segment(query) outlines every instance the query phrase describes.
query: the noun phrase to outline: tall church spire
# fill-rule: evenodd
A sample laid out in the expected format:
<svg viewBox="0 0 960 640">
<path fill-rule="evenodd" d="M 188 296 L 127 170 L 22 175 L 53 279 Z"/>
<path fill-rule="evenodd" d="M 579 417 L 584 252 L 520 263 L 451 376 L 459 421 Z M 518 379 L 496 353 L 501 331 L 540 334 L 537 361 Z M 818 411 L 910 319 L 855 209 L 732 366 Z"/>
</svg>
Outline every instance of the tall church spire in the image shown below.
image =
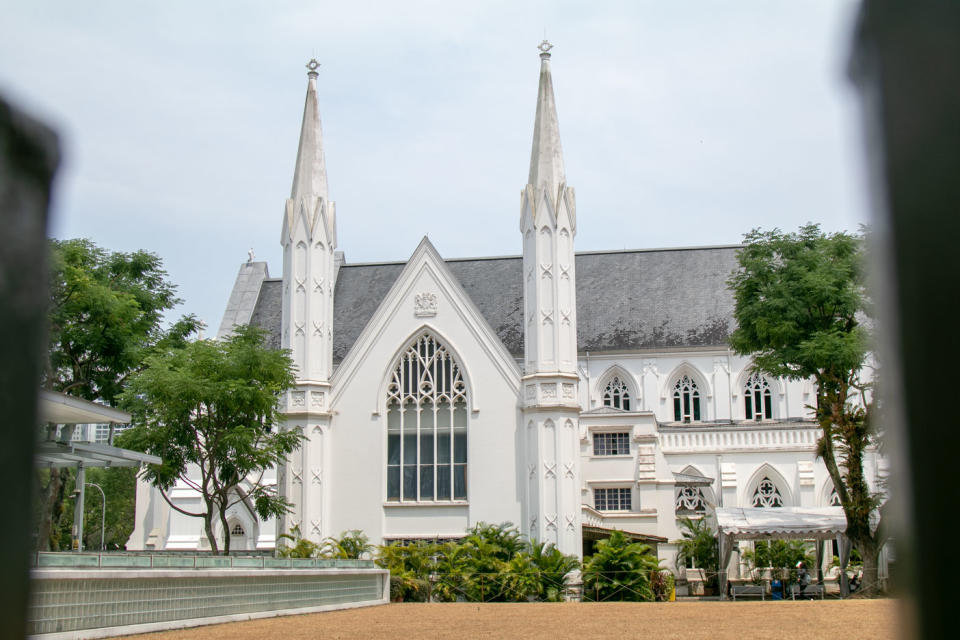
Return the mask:
<svg viewBox="0 0 960 640">
<path fill-rule="evenodd" d="M 576 293 L 574 239 L 576 231 L 575 191 L 566 185 L 550 67 L 550 44 L 545 41 L 539 45 L 541 66 L 529 180 L 521 195 L 520 230 L 523 236 L 524 312 L 524 345 L 523 410 L 525 423 L 525 466 L 529 471 L 522 531 L 530 538 L 552 543 L 563 553 L 580 555 L 582 551 L 581 526 L 581 499 L 579 481 L 579 384 L 576 330 Z"/>
<path fill-rule="evenodd" d="M 529 183 L 536 188 L 545 185 L 557 185 L 565 182 L 564 168 L 558 120 L 554 95 L 550 64 L 552 44 L 545 40 L 539 45 L 541 64 L 529 177 Z"/>
<path fill-rule="evenodd" d="M 297 156 L 291 194 L 291 199 L 298 200 L 302 197 L 318 197 L 328 200 L 327 175 L 322 140 L 322 134 L 317 95 L 318 62 L 313 58 L 307 65 L 308 70 L 308 84 Z"/>
</svg>

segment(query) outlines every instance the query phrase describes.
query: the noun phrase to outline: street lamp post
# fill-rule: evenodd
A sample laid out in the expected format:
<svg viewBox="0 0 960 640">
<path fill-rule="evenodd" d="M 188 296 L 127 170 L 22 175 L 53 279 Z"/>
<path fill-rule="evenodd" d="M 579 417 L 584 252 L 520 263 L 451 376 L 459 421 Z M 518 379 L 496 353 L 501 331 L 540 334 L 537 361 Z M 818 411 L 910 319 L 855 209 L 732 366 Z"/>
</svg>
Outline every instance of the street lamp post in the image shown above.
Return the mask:
<svg viewBox="0 0 960 640">
<path fill-rule="evenodd" d="M 96 488 L 100 491 L 102 498 L 102 510 L 101 533 L 101 551 L 105 551 L 105 509 L 106 503 L 105 494 L 102 488 L 98 485 L 94 483 L 85 483 L 86 486 L 92 486 Z"/>
</svg>

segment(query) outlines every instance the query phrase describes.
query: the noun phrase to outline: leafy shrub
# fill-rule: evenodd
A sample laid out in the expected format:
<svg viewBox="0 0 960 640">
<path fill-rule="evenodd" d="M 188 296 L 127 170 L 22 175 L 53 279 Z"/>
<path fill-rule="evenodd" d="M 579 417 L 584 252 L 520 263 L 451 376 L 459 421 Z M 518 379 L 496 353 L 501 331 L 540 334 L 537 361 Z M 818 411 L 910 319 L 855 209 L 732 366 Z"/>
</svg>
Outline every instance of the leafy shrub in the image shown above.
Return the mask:
<svg viewBox="0 0 960 640">
<path fill-rule="evenodd" d="M 585 562 L 583 574 L 584 592 L 584 601 L 652 601 L 656 596 L 651 586 L 651 574 L 660 572 L 659 561 L 650 551 L 650 546 L 642 543 L 631 542 L 622 531 L 615 530 L 608 539 L 597 541 L 595 553 Z"/>
</svg>

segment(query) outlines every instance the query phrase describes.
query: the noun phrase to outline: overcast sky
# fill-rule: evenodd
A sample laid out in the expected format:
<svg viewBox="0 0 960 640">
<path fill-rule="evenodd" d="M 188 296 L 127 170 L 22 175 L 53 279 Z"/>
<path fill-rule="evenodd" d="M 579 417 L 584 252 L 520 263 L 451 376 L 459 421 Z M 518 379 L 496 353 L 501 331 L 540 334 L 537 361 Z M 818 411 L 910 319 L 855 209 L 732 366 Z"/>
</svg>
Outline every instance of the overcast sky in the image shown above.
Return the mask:
<svg viewBox="0 0 960 640">
<path fill-rule="evenodd" d="M 337 203 L 339 246 L 349 262 L 406 260 L 426 233 L 444 257 L 520 254 L 519 197 L 527 178 L 539 66 L 537 44 L 545 35 L 554 44 L 552 65 L 568 183 L 577 190 L 578 251 L 737 243 L 752 227 L 793 229 L 811 220 L 830 230 L 855 230 L 866 218 L 866 191 L 855 96 L 845 73 L 857 3 L 852 0 L 781 0 L 573 2 L 442 1 L 90 2 L 34 0 L 4 7 L 0 33 L 0 91 L 52 124 L 61 135 L 65 158 L 56 185 L 51 236 L 86 237 L 111 250 L 147 249 L 160 255 L 184 302 L 177 312 L 198 314 L 216 332 L 239 266 L 250 248 L 280 277 L 280 219 L 290 190 L 307 78 L 304 65 L 313 55 L 320 61 L 319 92 L 331 197 Z"/>
</svg>

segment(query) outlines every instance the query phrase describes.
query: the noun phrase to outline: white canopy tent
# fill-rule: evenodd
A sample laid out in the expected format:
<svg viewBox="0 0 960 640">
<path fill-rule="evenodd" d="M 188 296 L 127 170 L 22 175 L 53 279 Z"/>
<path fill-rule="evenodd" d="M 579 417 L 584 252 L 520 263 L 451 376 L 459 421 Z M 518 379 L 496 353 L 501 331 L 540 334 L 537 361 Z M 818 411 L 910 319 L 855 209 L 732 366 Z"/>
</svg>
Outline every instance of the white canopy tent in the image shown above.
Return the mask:
<svg viewBox="0 0 960 640">
<path fill-rule="evenodd" d="M 845 536 L 846 518 L 841 507 L 789 507 L 767 508 L 717 507 L 716 512 L 720 557 L 720 593 L 725 598 L 727 583 L 726 568 L 737 540 L 750 540 L 774 538 L 783 539 L 813 539 L 821 541 L 837 539 L 840 550 L 841 590 L 845 593 L 847 588 L 845 571 L 849 556 L 850 545 Z M 818 566 L 823 545 L 818 545 Z"/>
</svg>

